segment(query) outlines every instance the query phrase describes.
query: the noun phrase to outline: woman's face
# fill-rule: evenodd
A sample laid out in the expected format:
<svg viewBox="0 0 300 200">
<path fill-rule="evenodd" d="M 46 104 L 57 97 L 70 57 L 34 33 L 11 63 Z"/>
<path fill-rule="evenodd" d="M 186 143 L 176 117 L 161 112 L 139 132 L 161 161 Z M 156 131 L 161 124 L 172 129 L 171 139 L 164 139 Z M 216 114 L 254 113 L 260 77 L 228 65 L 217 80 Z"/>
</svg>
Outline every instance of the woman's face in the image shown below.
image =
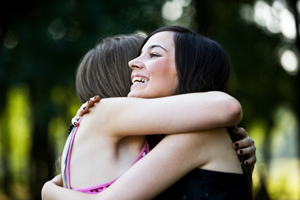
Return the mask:
<svg viewBox="0 0 300 200">
<path fill-rule="evenodd" d="M 175 63 L 175 49 L 173 39 L 173 32 L 161 32 L 152 36 L 146 43 L 143 47 L 140 56 L 129 62 L 129 67 L 133 70 L 131 75 L 132 83 L 131 90 L 127 97 L 154 98 L 175 95 L 179 93 L 178 84 L 179 86 L 178 76 Z"/>
</svg>

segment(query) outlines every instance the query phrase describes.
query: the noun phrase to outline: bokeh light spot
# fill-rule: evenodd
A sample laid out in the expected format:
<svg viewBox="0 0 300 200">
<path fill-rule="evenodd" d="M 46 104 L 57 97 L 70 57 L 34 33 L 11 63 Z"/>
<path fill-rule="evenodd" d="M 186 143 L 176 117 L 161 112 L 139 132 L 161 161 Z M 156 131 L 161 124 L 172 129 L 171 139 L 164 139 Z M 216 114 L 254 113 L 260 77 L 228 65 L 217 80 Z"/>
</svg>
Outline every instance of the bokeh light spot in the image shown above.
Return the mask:
<svg viewBox="0 0 300 200">
<path fill-rule="evenodd" d="M 286 38 L 291 39 L 295 39 L 296 37 L 296 31 L 295 20 L 292 14 L 288 9 L 284 9 L 280 14 L 280 18 L 281 24 L 280 22 L 282 33 Z"/>
<path fill-rule="evenodd" d="M 48 28 L 48 32 L 49 32 L 53 40 L 57 40 L 61 39 L 65 36 L 66 32 L 66 28 L 64 24 L 62 19 L 58 18 L 59 19 L 56 19 L 52 22 Z"/>
<path fill-rule="evenodd" d="M 178 3 L 183 7 L 189 6 L 192 0 L 173 0 L 173 1 Z"/>
<path fill-rule="evenodd" d="M 269 31 L 268 32 L 276 34 L 281 32 L 284 37 L 289 40 L 295 40 L 296 36 L 296 25 L 294 17 L 292 13 L 288 10 L 287 6 L 284 2 L 280 1 L 274 1 L 272 6 L 271 6 L 264 1 L 260 1 L 255 2 L 254 9 L 254 20 L 258 26 L 259 25 L 262 29 L 263 28 Z M 250 17 L 245 16 L 245 14 L 241 14 L 241 15 L 247 22 L 249 18 Z M 242 7 L 241 12 L 246 10 L 246 6 Z"/>
<path fill-rule="evenodd" d="M 297 73 L 299 66 L 297 55 L 293 51 L 289 50 L 284 50 L 281 56 L 281 64 L 284 69 L 290 74 L 295 75 Z"/>
<path fill-rule="evenodd" d="M 168 1 L 163 5 L 162 14 L 164 19 L 171 21 L 175 21 L 179 19 L 182 15 L 183 11 L 182 6 L 177 2 L 171 1 L 173 2 Z"/>
<path fill-rule="evenodd" d="M 8 49 L 12 49 L 16 47 L 18 43 L 18 40 L 16 36 L 10 31 L 9 30 L 4 39 L 4 47 Z"/>
<path fill-rule="evenodd" d="M 254 14 L 254 10 L 252 6 L 245 4 L 246 5 L 242 5 L 240 9 L 240 15 L 245 21 L 249 22 L 253 22 L 254 18 L 253 19 Z"/>
</svg>

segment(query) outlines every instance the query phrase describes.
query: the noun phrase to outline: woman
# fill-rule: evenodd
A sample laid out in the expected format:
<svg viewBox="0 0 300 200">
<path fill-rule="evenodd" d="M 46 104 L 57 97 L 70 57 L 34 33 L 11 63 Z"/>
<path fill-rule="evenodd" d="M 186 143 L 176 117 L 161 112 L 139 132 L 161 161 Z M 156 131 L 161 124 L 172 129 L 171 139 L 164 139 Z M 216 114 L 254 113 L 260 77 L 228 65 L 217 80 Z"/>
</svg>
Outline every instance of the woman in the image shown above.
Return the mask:
<svg viewBox="0 0 300 200">
<path fill-rule="evenodd" d="M 229 125 L 223 123 L 218 124 L 212 123 L 208 119 L 212 118 L 217 121 L 222 118 L 227 118 L 220 113 L 221 117 L 217 115 L 212 117 L 209 111 L 207 117 L 203 115 L 212 104 L 216 97 L 220 97 L 220 93 L 213 92 L 204 94 L 201 98 L 197 98 L 199 94 L 180 95 L 175 97 L 149 100 L 143 100 L 135 98 L 112 99 L 104 100 L 100 103 L 90 115 L 100 109 L 103 116 L 92 116 L 91 119 L 103 121 L 106 127 L 99 127 L 90 123 L 89 126 L 95 126 L 104 132 L 109 132 L 116 135 L 123 136 L 130 133 L 134 135 L 144 134 L 182 132 L 194 131 Z M 175 65 L 183 66 L 180 62 L 178 65 L 178 58 L 175 54 L 174 44 L 178 37 L 174 37 L 174 43 L 172 40 L 173 36 L 173 32 L 180 31 L 188 32 L 187 30 L 177 27 L 170 28 L 169 30 L 165 29 L 160 30 L 147 41 L 140 56 L 130 64 L 133 71 L 133 80 L 135 80 L 147 83 L 136 83 L 132 86 L 130 94 L 127 96 L 149 98 L 173 95 L 201 90 L 205 91 L 210 89 L 217 90 L 225 90 L 228 79 L 228 74 L 224 74 L 225 78 L 219 80 L 223 84 L 214 83 L 215 73 L 212 79 L 205 80 L 205 71 L 202 71 L 203 77 L 190 76 L 189 79 L 199 79 L 200 81 L 193 85 L 193 81 L 184 79 L 179 81 L 179 76 L 185 78 L 188 73 L 195 75 L 192 71 L 189 72 L 180 68 L 176 70 Z M 228 173 L 242 173 L 239 163 L 231 154 L 230 159 L 234 164 L 227 163 L 223 158 L 207 160 L 210 156 L 205 156 L 188 162 L 179 167 L 163 168 L 162 169 L 172 173 L 159 182 L 162 186 L 154 192 L 145 197 L 152 198 L 174 183 L 191 170 L 196 168 L 213 170 L 218 171 L 224 171 Z M 177 144 L 186 155 L 205 155 L 198 150 L 199 142 L 200 137 L 204 137 L 208 141 L 221 140 L 217 136 L 224 137 L 223 140 L 229 137 L 224 131 L 224 129 L 219 129 L 203 133 L 190 133 L 168 136 L 159 143 L 157 147 L 146 157 L 128 170 L 128 173 L 136 173 L 140 171 L 137 166 L 147 162 L 146 168 L 154 164 L 148 161 L 157 153 L 156 149 L 165 147 L 162 144 Z M 117 115 L 113 114 L 110 118 L 114 119 L 118 123 L 112 124 L 110 120 L 104 119 L 111 110 L 117 111 L 121 108 L 123 112 Z M 201 108 L 198 112 L 191 112 L 183 119 L 177 115 L 182 113 L 187 109 L 196 109 Z M 103 193 L 119 186 L 126 177 L 126 172 L 122 177 Z M 148 113 L 146 117 L 147 122 L 141 127 L 131 121 L 137 121 L 144 124 L 143 118 L 140 112 Z M 184 101 L 189 103 L 181 106 L 184 108 L 172 107 L 169 103 L 179 104 Z M 170 147 L 160 152 L 160 155 L 173 154 Z M 187 148 L 186 145 L 179 146 L 190 140 L 189 144 L 196 148 Z M 208 104 L 205 106 L 196 105 L 200 100 Z M 179 159 L 174 159 L 172 163 L 184 160 L 182 157 Z M 136 114 L 133 117 L 128 115 L 130 112 Z M 153 111 L 157 108 L 164 112 Z M 155 117 L 151 116 L 152 112 L 156 113 Z M 150 124 L 158 124 L 156 128 Z M 147 172 L 154 171 L 151 167 Z M 204 120 L 202 121 L 194 120 L 199 118 Z M 234 124 L 240 121 L 235 119 Z M 177 147 L 173 152 L 179 151 Z M 220 167 L 217 163 L 222 164 L 221 169 Z M 162 159 L 159 164 L 164 163 Z M 201 80 L 204 84 L 201 87 Z M 177 152 L 176 157 L 181 153 Z M 214 107 L 219 112 L 219 108 Z M 174 125 L 174 120 L 178 123 Z M 166 38 L 172 38 L 167 41 Z M 207 147 L 209 150 L 213 147 Z M 208 83 L 213 85 L 205 85 Z M 191 91 L 183 91 L 186 89 Z M 218 145 L 214 147 L 218 149 Z M 176 58 L 176 65 L 174 58 Z M 163 113 L 167 111 L 170 113 Z M 130 118 L 129 120 L 124 117 Z M 189 85 L 193 87 L 187 87 Z"/>
</svg>

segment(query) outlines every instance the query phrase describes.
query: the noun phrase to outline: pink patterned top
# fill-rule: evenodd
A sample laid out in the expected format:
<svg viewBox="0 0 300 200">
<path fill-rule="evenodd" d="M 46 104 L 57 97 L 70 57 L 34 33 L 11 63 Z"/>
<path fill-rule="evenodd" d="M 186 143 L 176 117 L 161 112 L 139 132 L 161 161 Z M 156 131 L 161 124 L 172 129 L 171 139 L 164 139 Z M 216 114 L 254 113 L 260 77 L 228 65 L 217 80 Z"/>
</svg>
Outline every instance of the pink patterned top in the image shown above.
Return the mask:
<svg viewBox="0 0 300 200">
<path fill-rule="evenodd" d="M 71 140 L 68 148 L 66 157 L 65 162 L 64 177 L 63 177 L 67 188 L 70 189 L 72 189 L 70 183 L 70 164 L 72 148 L 75 136 L 81 121 L 82 118 L 78 121 L 79 125 L 74 129 L 76 130 L 72 131 L 70 136 Z M 117 180 L 118 178 L 114 179 L 116 180 L 102 184 L 90 187 L 85 188 L 73 189 L 73 190 L 85 193 L 92 194 L 96 194 L 101 192 L 107 188 Z M 134 163 L 131 165 L 133 165 L 143 157 L 150 151 L 149 148 L 149 146 L 147 140 L 146 140 L 144 145 L 138 157 Z"/>
</svg>

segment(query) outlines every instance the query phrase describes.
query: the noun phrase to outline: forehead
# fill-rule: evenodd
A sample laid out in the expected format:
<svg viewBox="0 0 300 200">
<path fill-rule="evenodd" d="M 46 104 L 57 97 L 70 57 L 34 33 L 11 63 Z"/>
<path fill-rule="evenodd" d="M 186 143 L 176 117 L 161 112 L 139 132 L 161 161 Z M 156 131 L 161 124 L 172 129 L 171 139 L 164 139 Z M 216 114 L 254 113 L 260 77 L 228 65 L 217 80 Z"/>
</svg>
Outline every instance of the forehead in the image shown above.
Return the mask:
<svg viewBox="0 0 300 200">
<path fill-rule="evenodd" d="M 169 48 L 173 48 L 174 46 L 174 41 L 173 37 L 174 33 L 172 32 L 166 31 L 164 32 L 160 32 L 155 34 L 149 38 L 149 39 L 144 46 L 143 49 L 147 48 L 153 45 L 159 45 L 167 49 Z"/>
</svg>

